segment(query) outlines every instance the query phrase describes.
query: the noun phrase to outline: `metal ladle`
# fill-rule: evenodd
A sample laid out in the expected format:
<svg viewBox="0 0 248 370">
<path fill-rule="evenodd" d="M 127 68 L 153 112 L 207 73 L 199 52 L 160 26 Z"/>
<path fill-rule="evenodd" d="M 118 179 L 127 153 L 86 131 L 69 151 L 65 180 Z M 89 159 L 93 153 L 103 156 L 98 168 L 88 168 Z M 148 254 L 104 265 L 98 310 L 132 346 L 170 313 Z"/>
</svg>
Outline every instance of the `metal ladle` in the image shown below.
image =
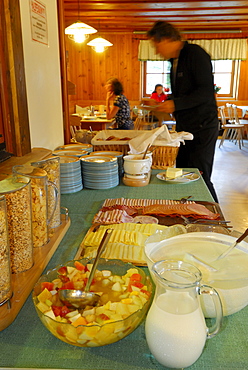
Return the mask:
<svg viewBox="0 0 248 370">
<path fill-rule="evenodd" d="M 100 258 L 109 240 L 113 230 L 111 229 L 107 229 L 104 234 L 100 244 L 98 248 L 96 256 L 87 282 L 84 291 L 80 290 L 66 289 L 59 290 L 58 294 L 61 301 L 66 304 L 73 307 L 78 308 L 83 308 L 87 306 L 95 306 L 100 298 L 100 296 L 93 292 L 89 292 L 90 287 Z"/>
</svg>

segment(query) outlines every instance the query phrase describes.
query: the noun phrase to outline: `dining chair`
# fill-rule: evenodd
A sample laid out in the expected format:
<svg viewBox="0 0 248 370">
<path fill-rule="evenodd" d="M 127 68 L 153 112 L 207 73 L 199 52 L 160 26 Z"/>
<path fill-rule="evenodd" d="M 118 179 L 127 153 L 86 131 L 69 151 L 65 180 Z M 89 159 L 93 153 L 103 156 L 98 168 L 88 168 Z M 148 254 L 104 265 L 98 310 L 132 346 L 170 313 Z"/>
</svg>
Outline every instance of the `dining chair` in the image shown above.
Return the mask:
<svg viewBox="0 0 248 370">
<path fill-rule="evenodd" d="M 246 119 L 239 119 L 237 106 L 234 103 L 232 106 L 234 114 L 235 122 L 236 123 L 242 125 L 244 125 L 243 134 L 244 137 L 245 135 L 247 140 L 248 138 L 248 120 Z"/>
<path fill-rule="evenodd" d="M 225 115 L 225 106 L 219 106 L 218 109 L 220 114 L 221 122 L 221 128 L 224 129 L 222 136 L 220 141 L 219 148 L 223 145 L 225 139 L 228 137 L 231 139 L 234 130 L 235 136 L 235 145 L 238 141 L 239 147 L 241 150 L 241 145 L 243 145 L 242 134 L 242 130 L 243 132 L 244 125 L 239 124 L 237 123 L 233 123 L 229 124 Z"/>
<path fill-rule="evenodd" d="M 134 122 L 134 129 L 137 130 L 143 130 L 147 129 L 150 130 L 156 127 L 157 122 L 150 122 L 144 121 L 143 115 L 139 115 L 138 113 L 138 115 Z"/>
<path fill-rule="evenodd" d="M 73 139 L 75 137 L 76 133 L 77 130 L 81 129 L 81 118 L 80 116 L 76 116 L 70 115 L 69 118 L 70 128 L 71 138 Z"/>
</svg>

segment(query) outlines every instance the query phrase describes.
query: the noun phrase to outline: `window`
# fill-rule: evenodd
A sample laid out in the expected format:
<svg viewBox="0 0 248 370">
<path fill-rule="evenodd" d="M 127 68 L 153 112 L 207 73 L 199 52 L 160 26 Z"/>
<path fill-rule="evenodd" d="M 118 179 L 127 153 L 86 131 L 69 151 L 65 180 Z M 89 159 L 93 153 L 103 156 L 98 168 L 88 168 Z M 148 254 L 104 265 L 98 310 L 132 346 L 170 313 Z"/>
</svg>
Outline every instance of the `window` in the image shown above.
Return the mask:
<svg viewBox="0 0 248 370">
<path fill-rule="evenodd" d="M 235 62 L 231 60 L 215 60 L 217 61 L 212 61 L 213 72 L 214 78 L 214 84 L 221 87 L 221 89 L 218 94 L 219 95 L 232 96 L 233 94 L 234 80 L 234 68 Z"/>
<path fill-rule="evenodd" d="M 235 95 L 235 91 L 237 90 L 239 63 L 239 61 L 227 60 L 215 60 L 217 61 L 212 61 L 214 81 L 216 85 L 222 87 L 217 96 L 234 97 Z M 159 83 L 170 90 L 170 78 L 169 73 L 171 64 L 167 61 L 148 61 L 144 63 L 144 69 L 143 92 L 143 97 L 149 97 L 154 90 L 155 85 Z"/>
<path fill-rule="evenodd" d="M 143 83 L 144 89 L 143 96 L 149 97 L 154 90 L 156 84 L 162 84 L 165 88 L 169 88 L 170 91 L 170 75 L 169 77 L 171 63 L 167 61 L 146 61 L 148 62 L 144 62 L 144 85 Z"/>
</svg>

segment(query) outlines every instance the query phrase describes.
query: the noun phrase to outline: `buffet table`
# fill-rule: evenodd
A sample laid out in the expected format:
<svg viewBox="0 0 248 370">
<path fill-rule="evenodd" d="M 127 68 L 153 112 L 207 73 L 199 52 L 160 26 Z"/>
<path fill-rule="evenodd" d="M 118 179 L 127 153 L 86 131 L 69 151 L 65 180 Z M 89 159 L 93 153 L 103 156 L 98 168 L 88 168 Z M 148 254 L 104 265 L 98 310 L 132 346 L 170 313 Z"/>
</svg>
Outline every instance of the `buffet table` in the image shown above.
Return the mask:
<svg viewBox="0 0 248 370">
<path fill-rule="evenodd" d="M 165 369 L 151 355 L 146 342 L 144 330 L 144 323 L 129 336 L 116 343 L 107 346 L 95 348 L 82 348 L 69 345 L 56 338 L 43 326 L 37 315 L 30 295 L 16 319 L 11 325 L 0 333 L 0 368 L 25 368 L 107 370 L 160 370 Z M 122 197 L 129 198 L 178 199 L 192 195 L 194 200 L 213 202 L 213 200 L 202 178 L 188 184 L 168 184 L 156 178 L 155 174 L 162 171 L 153 171 L 150 183 L 147 187 L 131 187 L 120 185 L 110 190 L 93 190 L 85 189 L 74 194 L 62 195 L 62 206 L 69 208 L 69 213 L 71 221 L 71 226 L 52 258 L 47 268 L 52 268 L 57 265 L 73 259 L 82 240 L 91 224 L 92 218 L 99 209 L 106 198 L 118 198 Z M 223 322 L 223 328 L 217 336 L 207 341 L 203 354 L 194 365 L 187 369 L 197 370 L 202 369 L 216 370 L 221 369 L 230 370 L 247 368 L 248 358 L 247 351 L 248 307 L 235 314 L 225 318 Z"/>
</svg>

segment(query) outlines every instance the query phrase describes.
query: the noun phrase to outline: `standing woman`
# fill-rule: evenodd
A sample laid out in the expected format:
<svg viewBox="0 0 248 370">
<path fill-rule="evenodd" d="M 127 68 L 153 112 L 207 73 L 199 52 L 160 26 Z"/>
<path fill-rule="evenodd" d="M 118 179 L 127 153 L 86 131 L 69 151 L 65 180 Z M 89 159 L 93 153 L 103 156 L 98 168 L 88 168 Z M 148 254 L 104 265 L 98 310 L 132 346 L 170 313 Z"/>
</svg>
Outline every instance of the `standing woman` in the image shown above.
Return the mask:
<svg viewBox="0 0 248 370">
<path fill-rule="evenodd" d="M 133 122 L 130 116 L 130 106 L 128 100 L 123 93 L 123 87 L 120 81 L 116 78 L 111 78 L 105 83 L 105 88 L 107 92 L 106 101 L 106 107 L 107 119 L 111 119 L 115 117 L 117 125 L 117 129 L 126 130 L 133 129 Z"/>
</svg>

